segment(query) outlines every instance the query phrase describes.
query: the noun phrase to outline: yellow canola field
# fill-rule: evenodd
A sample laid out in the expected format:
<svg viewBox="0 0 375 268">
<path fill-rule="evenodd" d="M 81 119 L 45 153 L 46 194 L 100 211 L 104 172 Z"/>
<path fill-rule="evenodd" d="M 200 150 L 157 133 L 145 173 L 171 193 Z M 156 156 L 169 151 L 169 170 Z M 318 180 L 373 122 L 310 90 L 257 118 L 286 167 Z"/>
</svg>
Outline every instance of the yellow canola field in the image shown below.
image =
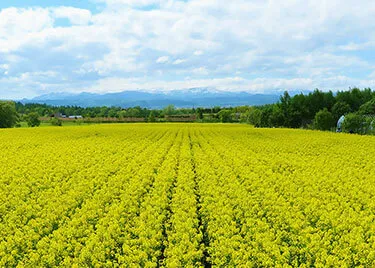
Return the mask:
<svg viewBox="0 0 375 268">
<path fill-rule="evenodd" d="M 256 129 L 243 125 L 207 124 L 125 124 L 121 125 L 98 125 L 74 127 L 0 130 L 0 267 L 138 267 L 210 267 L 375 267 L 375 137 L 286 129 Z"/>
</svg>

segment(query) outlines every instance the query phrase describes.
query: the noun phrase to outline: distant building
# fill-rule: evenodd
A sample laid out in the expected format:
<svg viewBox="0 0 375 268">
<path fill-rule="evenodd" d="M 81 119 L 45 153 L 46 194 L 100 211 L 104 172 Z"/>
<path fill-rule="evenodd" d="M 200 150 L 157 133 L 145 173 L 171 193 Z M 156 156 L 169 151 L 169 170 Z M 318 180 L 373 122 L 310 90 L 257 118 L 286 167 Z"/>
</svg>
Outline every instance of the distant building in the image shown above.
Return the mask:
<svg viewBox="0 0 375 268">
<path fill-rule="evenodd" d="M 80 115 L 73 115 L 68 117 L 70 119 L 80 119 L 84 118 Z"/>
<path fill-rule="evenodd" d="M 65 115 L 61 113 L 58 112 L 54 114 L 49 115 L 51 116 L 49 117 L 62 118 L 66 118 L 66 115 Z"/>
</svg>

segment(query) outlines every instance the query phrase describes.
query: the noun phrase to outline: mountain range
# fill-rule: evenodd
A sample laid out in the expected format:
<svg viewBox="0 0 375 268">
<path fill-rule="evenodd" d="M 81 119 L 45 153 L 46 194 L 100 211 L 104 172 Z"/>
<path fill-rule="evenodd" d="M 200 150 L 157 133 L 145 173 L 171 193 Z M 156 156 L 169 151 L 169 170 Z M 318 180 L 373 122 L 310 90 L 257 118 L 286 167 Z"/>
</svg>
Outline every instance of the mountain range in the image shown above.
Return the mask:
<svg viewBox="0 0 375 268">
<path fill-rule="evenodd" d="M 133 91 L 126 91 L 115 93 L 98 94 L 85 92 L 78 94 L 58 93 L 54 93 L 43 95 L 30 99 L 24 99 L 20 101 L 23 103 L 33 103 L 46 104 L 56 106 L 65 106 L 69 105 L 74 106 L 88 107 L 99 106 L 116 106 L 124 108 L 139 106 L 146 108 L 159 109 L 171 104 L 179 108 L 206 107 L 220 106 L 223 107 L 247 105 L 257 105 L 270 104 L 278 101 L 280 94 L 253 94 L 245 92 L 236 92 L 220 91 L 208 88 L 191 88 L 184 90 L 174 90 L 166 92 L 159 91 L 149 92 L 139 90 Z"/>
</svg>

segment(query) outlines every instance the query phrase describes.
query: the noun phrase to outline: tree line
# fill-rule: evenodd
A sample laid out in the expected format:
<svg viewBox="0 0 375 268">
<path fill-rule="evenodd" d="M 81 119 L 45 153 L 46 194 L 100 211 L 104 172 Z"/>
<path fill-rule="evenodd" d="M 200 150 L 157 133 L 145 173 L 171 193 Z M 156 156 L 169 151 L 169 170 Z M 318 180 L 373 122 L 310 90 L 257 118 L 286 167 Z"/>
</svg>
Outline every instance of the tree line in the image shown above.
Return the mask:
<svg viewBox="0 0 375 268">
<path fill-rule="evenodd" d="M 201 108 L 180 108 L 170 105 L 162 109 L 150 109 L 137 106 L 128 108 L 114 107 L 90 107 L 68 106 L 52 106 L 44 104 L 38 104 L 4 101 L 0 103 L 0 128 L 17 126 L 18 121 L 25 121 L 31 126 L 38 126 L 40 117 L 50 117 L 52 125 L 62 125 L 58 118 L 62 116 L 75 116 L 79 115 L 85 118 L 141 118 L 149 122 L 164 121 L 186 117 L 197 122 L 235 122 L 248 123 L 258 127 L 275 127 L 300 128 L 326 130 L 333 130 L 341 116 L 346 115 L 342 131 L 365 134 L 372 131 L 375 112 L 375 92 L 368 88 L 363 89 L 353 88 L 346 91 L 339 91 L 335 93 L 331 91 L 325 92 L 317 89 L 307 94 L 298 94 L 291 96 L 286 90 L 277 103 L 257 106 L 221 107 Z"/>
<path fill-rule="evenodd" d="M 284 92 L 277 103 L 273 104 L 254 107 L 250 107 L 248 111 L 242 115 L 243 120 L 257 127 L 273 127 L 304 128 L 326 130 L 334 129 L 340 117 L 345 116 L 343 127 L 343 131 L 348 132 L 360 133 L 364 134 L 368 132 L 372 129 L 372 122 L 374 121 L 375 109 L 375 92 L 368 88 L 362 90 L 358 88 L 353 88 L 347 91 L 340 91 L 334 94 L 332 91 L 324 92 L 317 89 L 308 94 L 298 94 L 291 97 L 288 92 Z"/>
<path fill-rule="evenodd" d="M 176 109 L 174 105 L 170 105 L 162 109 L 152 109 L 144 108 L 139 106 L 126 108 L 116 107 L 109 107 L 105 106 L 99 107 L 91 107 L 69 106 L 52 106 L 44 104 L 39 104 L 29 103 L 25 104 L 18 102 L 14 105 L 16 105 L 16 109 L 19 114 L 28 114 L 32 112 L 36 113 L 41 117 L 53 117 L 58 114 L 60 115 L 73 116 L 80 115 L 86 118 L 124 118 L 128 117 L 143 118 L 148 118 L 152 112 L 155 117 L 163 117 L 166 115 L 176 115 L 191 114 L 196 109 Z"/>
<path fill-rule="evenodd" d="M 45 104 L 40 104 L 30 103 L 24 104 L 18 101 L 15 105 L 16 111 L 21 119 L 31 114 L 35 114 L 41 117 L 46 117 L 77 116 L 79 115 L 86 119 L 105 118 L 116 118 L 120 119 L 127 118 L 142 118 L 149 122 L 162 121 L 168 121 L 168 118 L 177 118 L 190 117 L 197 121 L 212 122 L 221 122 L 223 117 L 220 111 L 229 109 L 230 113 L 234 113 L 244 109 L 240 107 L 230 108 L 215 107 L 207 108 L 197 107 L 199 108 L 177 108 L 173 105 L 169 105 L 161 109 L 151 109 L 138 106 L 126 108 L 116 107 L 109 107 L 105 106 L 99 107 L 62 106 L 53 106 Z M 237 120 L 229 120 L 223 119 L 224 121 L 233 122 Z"/>
</svg>

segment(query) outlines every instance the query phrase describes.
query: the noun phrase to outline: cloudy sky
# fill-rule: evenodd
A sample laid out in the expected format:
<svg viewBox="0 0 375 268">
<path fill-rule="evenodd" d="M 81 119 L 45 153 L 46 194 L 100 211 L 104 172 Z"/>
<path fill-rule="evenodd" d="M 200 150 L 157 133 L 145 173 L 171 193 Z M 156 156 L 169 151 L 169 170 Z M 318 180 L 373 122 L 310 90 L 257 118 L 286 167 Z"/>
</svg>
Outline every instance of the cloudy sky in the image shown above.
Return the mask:
<svg viewBox="0 0 375 268">
<path fill-rule="evenodd" d="M 310 90 L 314 88 L 340 90 L 352 87 L 375 87 L 375 1 L 357 0 L 192 0 L 0 0 L 0 98 L 21 98 L 56 92 L 96 92 L 100 93 L 139 89 L 150 90 L 166 90 L 196 87 L 211 87 L 220 90 L 259 92 L 270 92 L 284 90 Z"/>
</svg>

